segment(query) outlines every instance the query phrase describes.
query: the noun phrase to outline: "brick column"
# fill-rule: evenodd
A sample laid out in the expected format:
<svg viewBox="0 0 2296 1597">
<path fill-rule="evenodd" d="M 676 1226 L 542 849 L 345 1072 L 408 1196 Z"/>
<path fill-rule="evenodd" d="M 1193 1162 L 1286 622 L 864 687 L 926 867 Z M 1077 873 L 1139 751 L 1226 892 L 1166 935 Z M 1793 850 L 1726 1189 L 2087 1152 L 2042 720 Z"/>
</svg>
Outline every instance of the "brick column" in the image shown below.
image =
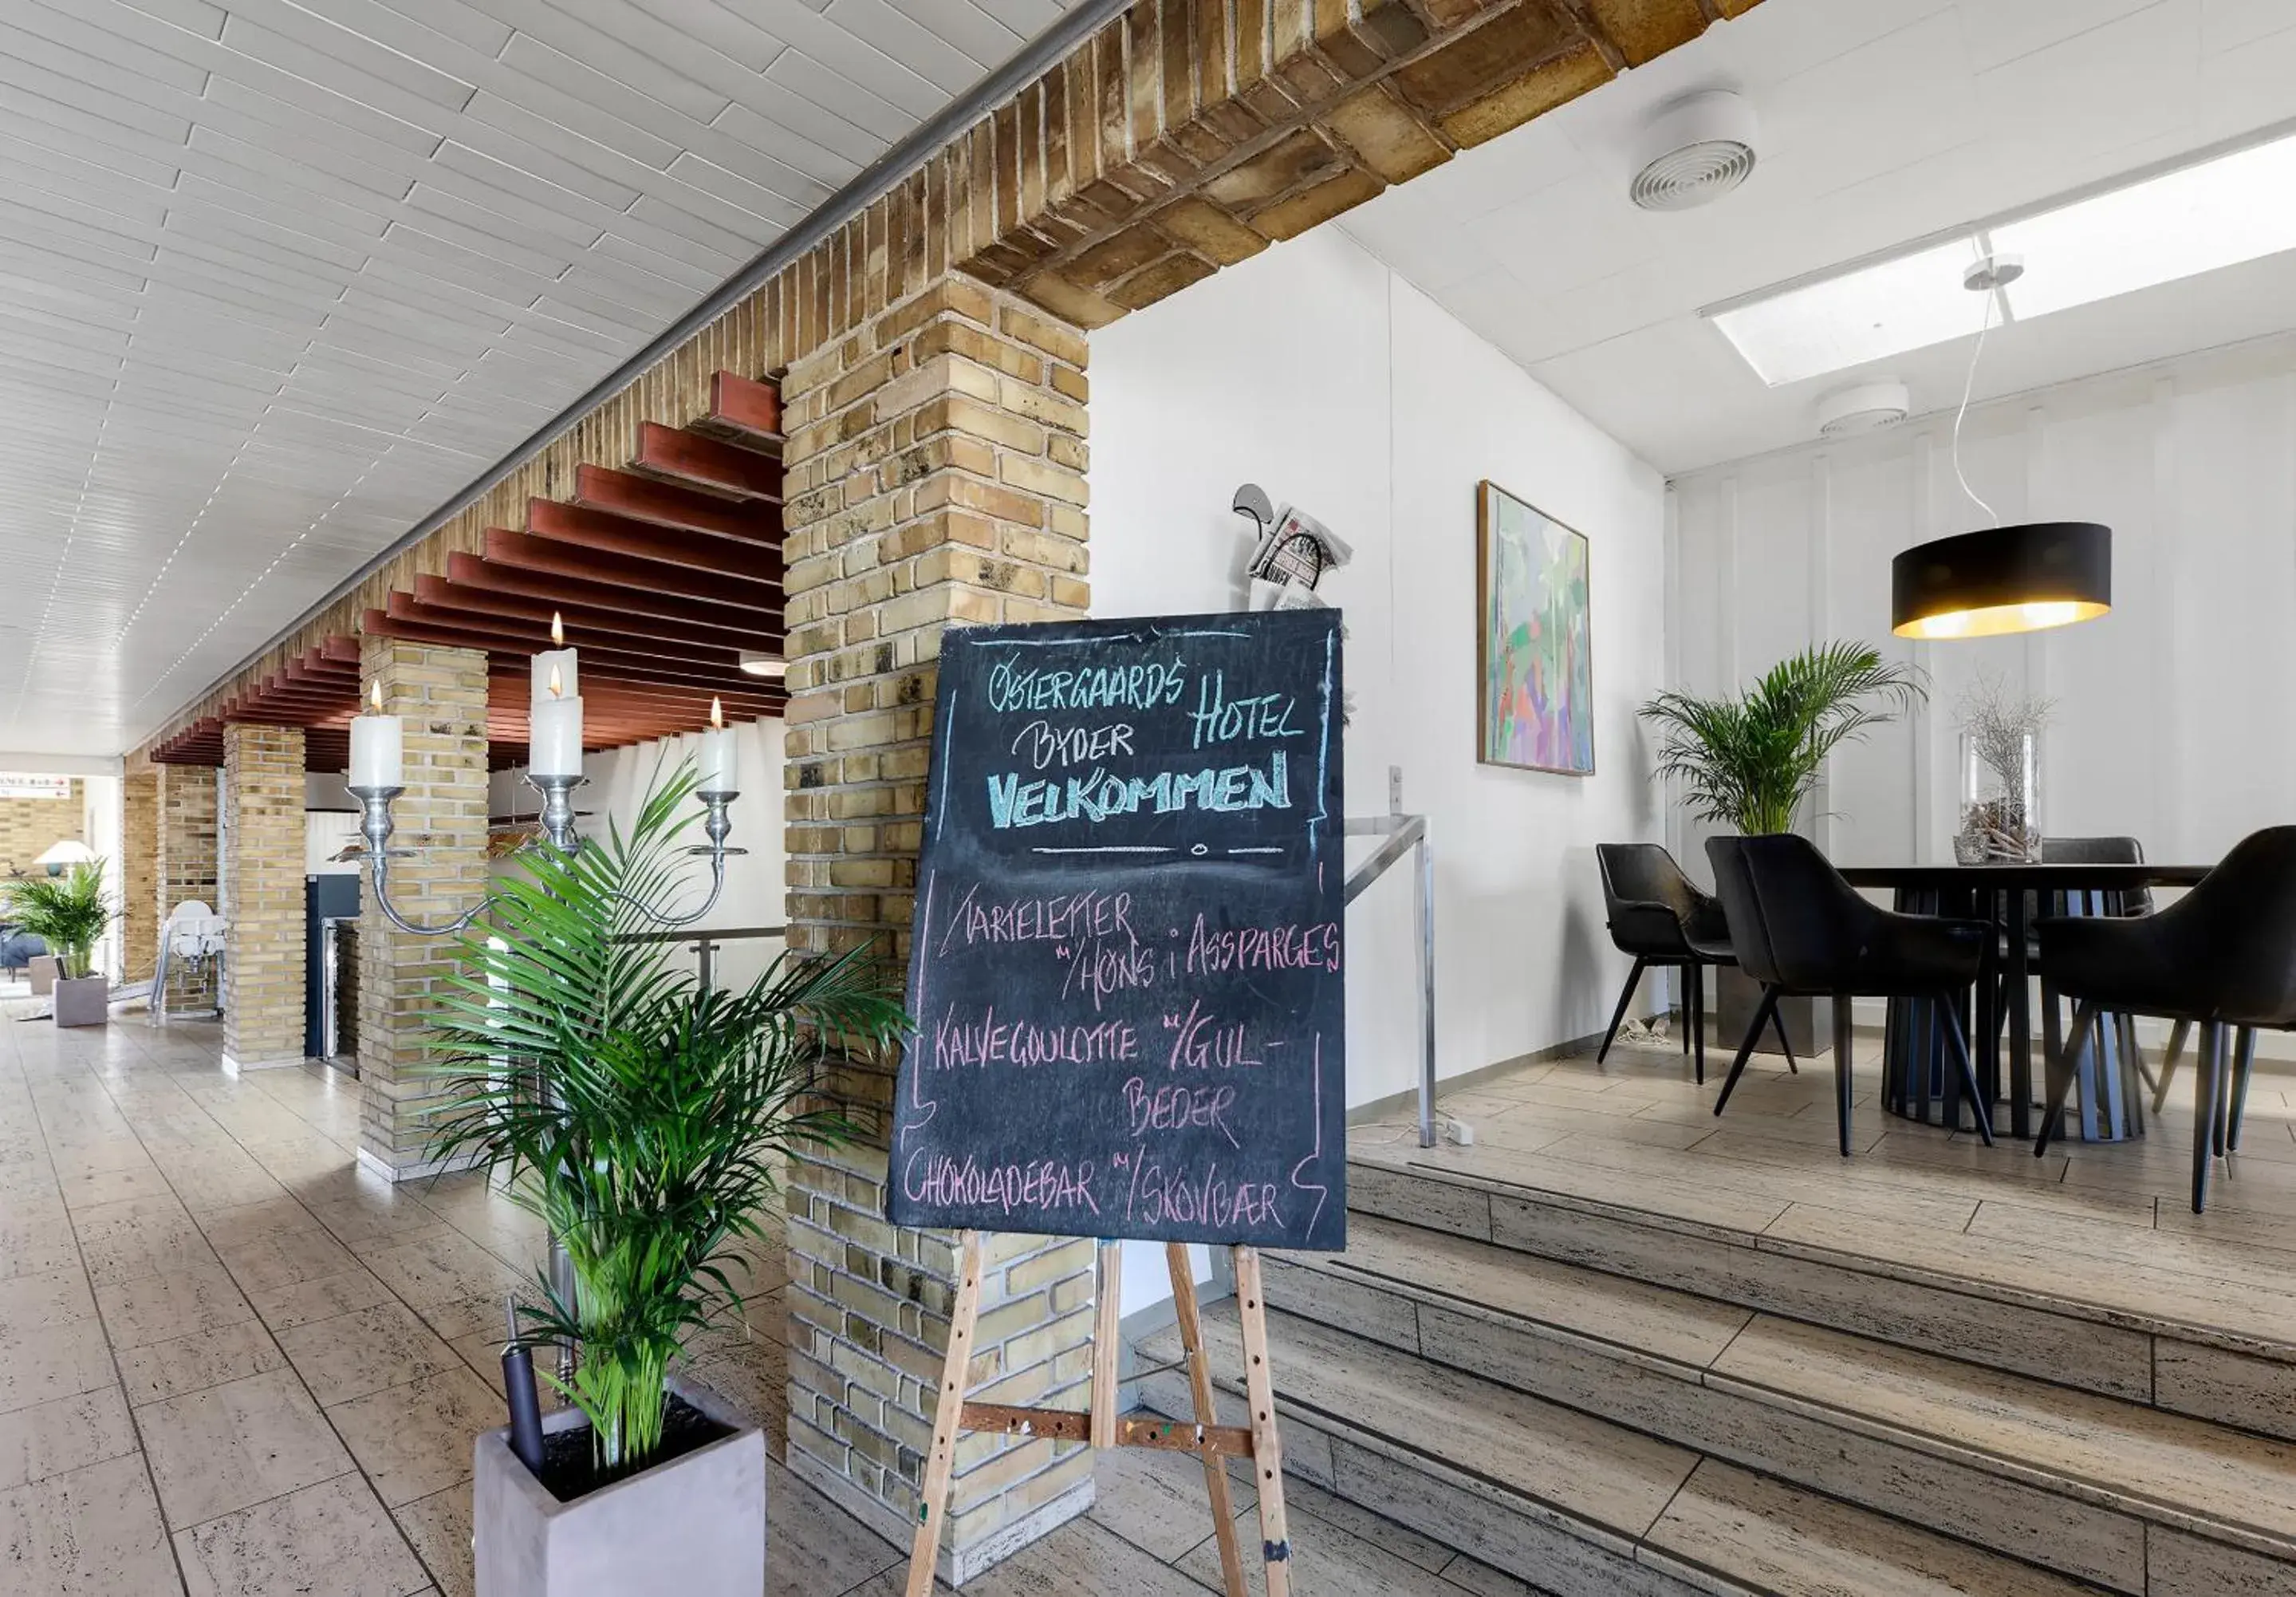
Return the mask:
<svg viewBox="0 0 2296 1597">
<path fill-rule="evenodd" d="M 791 944 L 815 951 L 876 940 L 906 960 L 939 637 L 949 623 L 1070 619 L 1086 611 L 1086 340 L 1033 305 L 953 275 L 791 368 L 782 386 L 787 418 L 788 825 Z M 788 1466 L 898 1541 L 911 1534 L 954 1294 L 955 1235 L 897 1231 L 883 1220 L 890 1065 L 855 1063 L 833 1088 L 865 1134 L 854 1148 L 794 1157 L 788 1188 L 792 1290 Z M 1088 1390 L 1094 1252 L 1089 1240 L 992 1236 L 972 1377 L 983 1401 L 1083 1404 Z M 941 1573 L 961 1582 L 1080 1512 L 1092 1502 L 1092 1455 L 1079 1445 L 973 1435 L 962 1443 Z"/>
<path fill-rule="evenodd" d="M 415 852 L 390 864 L 391 903 L 406 918 L 426 925 L 447 922 L 482 901 L 488 883 L 486 834 L 488 806 L 487 660 L 481 651 L 426 646 L 369 636 L 362 642 L 362 679 L 381 686 L 384 711 L 404 719 L 405 791 L 394 803 L 395 846 Z M 363 1094 L 359 1158 L 363 1165 L 398 1181 L 430 1173 L 428 1115 L 435 1096 L 419 1072 L 435 996 L 454 969 L 454 938 L 416 936 L 399 931 L 382 916 L 365 888 L 357 941 L 357 1050 Z"/>
<path fill-rule="evenodd" d="M 118 978 L 123 982 L 147 980 L 154 969 L 160 919 L 160 778 L 154 769 L 130 770 L 121 777 L 122 821 L 119 859 L 113 863 L 114 881 L 119 893 L 121 924 L 121 966 Z"/>
<path fill-rule="evenodd" d="M 242 1070 L 300 1064 L 305 1057 L 306 841 L 305 737 L 301 728 L 231 723 L 224 730 L 228 931 L 225 971 L 225 1062 Z"/>
<path fill-rule="evenodd" d="M 153 769 L 158 790 L 156 924 L 161 927 L 178 903 L 194 900 L 216 906 L 219 901 L 218 813 L 218 774 L 215 767 L 161 764 Z M 194 975 L 185 964 L 173 967 L 167 1000 L 171 1008 L 195 1009 L 220 1002 L 215 967 Z"/>
</svg>

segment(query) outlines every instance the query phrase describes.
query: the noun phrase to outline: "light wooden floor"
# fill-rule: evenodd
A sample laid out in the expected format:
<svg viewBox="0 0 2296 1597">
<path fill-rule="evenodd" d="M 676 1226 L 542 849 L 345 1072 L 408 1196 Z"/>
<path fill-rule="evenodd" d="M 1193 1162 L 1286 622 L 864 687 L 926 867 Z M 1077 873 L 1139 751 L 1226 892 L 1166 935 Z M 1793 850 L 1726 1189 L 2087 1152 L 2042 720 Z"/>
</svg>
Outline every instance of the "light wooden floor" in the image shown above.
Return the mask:
<svg viewBox="0 0 2296 1597">
<path fill-rule="evenodd" d="M 531 1280 L 541 1242 L 534 1221 L 471 1176 L 391 1187 L 357 1169 L 357 1083 L 322 1067 L 226 1075 L 213 1025 L 149 1029 L 139 1017 L 85 1032 L 0 1021 L 0 1592 L 16 1597 L 466 1597 L 472 1589 L 470 1464 L 473 1435 L 504 1422 L 496 1383 L 503 1294 Z M 1201 1596 L 1219 1580 L 1200 1469 L 1178 1455 L 1127 1452 L 1102 1461 L 1094 1511 L 967 1586 L 968 1597 Z M 1525 1585 L 1303 1484 L 1289 1494 L 1301 1589 L 1324 1597 L 1521 1597 Z M 897 1597 L 906 1550 L 895 1547 L 771 1461 L 768 1597 Z M 757 1260 L 749 1319 L 693 1346 L 692 1373 L 765 1427 L 776 1461 L 784 1434 L 787 1350 L 780 1259 Z M 1238 1514 L 1254 1513 L 1249 1481 L 1237 1482 Z"/>
<path fill-rule="evenodd" d="M 2243 1153 L 2218 1164 L 2208 1214 L 2189 1211 L 2193 1071 L 2188 1058 L 2146 1138 L 2118 1144 L 2054 1143 L 2045 1159 L 2005 1135 L 1988 1150 L 1974 1137 L 1898 1120 L 1880 1108 L 1879 1034 L 1859 1033 L 1851 1159 L 1838 1153 L 1831 1058 L 1805 1062 L 1796 1077 L 1775 1056 L 1758 1056 L 1722 1118 L 1712 1112 L 1729 1054 L 1709 1045 L 1709 1083 L 1696 1085 L 1677 1041 L 1620 1042 L 1603 1066 L 1587 1055 L 1523 1066 L 1440 1097 L 1442 1109 L 1472 1125 L 1474 1145 L 1421 1151 L 1410 1119 L 1401 1113 L 1350 1132 L 1354 1158 L 1483 1174 L 1561 1194 L 2107 1307 L 2119 1313 L 2277 1343 L 2296 1344 L 2296 1080 L 2259 1068 L 2249 1098 Z"/>
</svg>

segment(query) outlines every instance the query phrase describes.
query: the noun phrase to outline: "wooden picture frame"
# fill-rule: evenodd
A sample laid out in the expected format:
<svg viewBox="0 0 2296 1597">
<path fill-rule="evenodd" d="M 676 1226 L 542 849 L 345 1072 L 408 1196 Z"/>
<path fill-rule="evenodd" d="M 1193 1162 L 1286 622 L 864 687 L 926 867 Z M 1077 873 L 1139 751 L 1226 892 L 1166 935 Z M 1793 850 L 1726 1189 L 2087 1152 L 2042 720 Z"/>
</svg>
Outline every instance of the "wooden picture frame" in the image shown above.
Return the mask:
<svg viewBox="0 0 2296 1597">
<path fill-rule="evenodd" d="M 1487 479 L 1477 491 L 1476 622 L 1477 761 L 1482 763 L 1583 778 L 1595 774 L 1593 654 L 1591 630 L 1591 544 L 1585 535 Z"/>
</svg>

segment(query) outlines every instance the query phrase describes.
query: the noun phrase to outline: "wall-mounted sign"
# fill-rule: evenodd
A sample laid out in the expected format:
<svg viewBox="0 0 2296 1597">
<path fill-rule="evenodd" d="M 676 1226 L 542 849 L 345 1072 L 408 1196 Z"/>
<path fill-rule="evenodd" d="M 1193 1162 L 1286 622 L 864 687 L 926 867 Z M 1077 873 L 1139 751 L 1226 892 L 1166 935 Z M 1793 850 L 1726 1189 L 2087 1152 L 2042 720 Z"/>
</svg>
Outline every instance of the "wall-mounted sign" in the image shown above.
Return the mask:
<svg viewBox="0 0 2296 1597">
<path fill-rule="evenodd" d="M 0 799 L 44 800 L 64 800 L 72 797 L 72 778 L 62 776 L 0 774 Z"/>
</svg>

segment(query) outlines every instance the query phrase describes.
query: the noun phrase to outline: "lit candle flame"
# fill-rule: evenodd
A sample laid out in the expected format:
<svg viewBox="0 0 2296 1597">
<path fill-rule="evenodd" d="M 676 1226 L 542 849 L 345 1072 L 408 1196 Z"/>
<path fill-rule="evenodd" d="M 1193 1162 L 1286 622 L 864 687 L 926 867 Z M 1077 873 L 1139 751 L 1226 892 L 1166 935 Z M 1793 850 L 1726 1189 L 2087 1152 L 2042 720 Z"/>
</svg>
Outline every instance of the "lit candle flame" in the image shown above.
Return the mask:
<svg viewBox="0 0 2296 1597">
<path fill-rule="evenodd" d="M 562 618 L 560 613 L 554 612 L 551 630 L 551 639 L 554 646 L 562 646 L 565 642 Z"/>
<path fill-rule="evenodd" d="M 552 666 L 548 683 L 549 690 L 554 699 L 562 697 L 562 682 L 559 666 L 554 662 Z"/>
<path fill-rule="evenodd" d="M 713 696 L 710 710 L 710 723 L 713 729 L 722 729 L 725 723 L 723 714 L 721 698 Z"/>
<path fill-rule="evenodd" d="M 382 710 L 382 696 L 380 679 L 376 679 L 371 684 L 370 701 L 373 713 L 381 713 Z"/>
</svg>

